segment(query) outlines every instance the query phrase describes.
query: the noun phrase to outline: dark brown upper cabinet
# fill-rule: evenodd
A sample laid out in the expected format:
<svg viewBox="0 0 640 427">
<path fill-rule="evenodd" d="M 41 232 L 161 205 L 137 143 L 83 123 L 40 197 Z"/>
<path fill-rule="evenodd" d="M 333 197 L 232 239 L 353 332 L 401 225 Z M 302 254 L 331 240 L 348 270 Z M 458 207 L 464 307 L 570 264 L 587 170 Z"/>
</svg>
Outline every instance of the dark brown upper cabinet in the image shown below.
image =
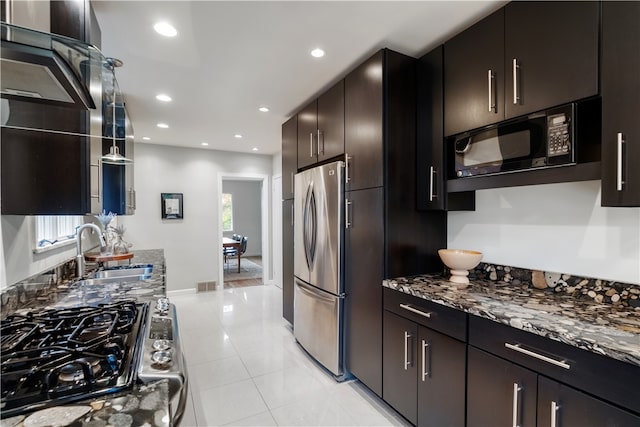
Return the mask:
<svg viewBox="0 0 640 427">
<path fill-rule="evenodd" d="M 340 81 L 298 112 L 297 167 L 301 169 L 319 163 L 343 154 L 344 150 L 344 79 Z"/>
<path fill-rule="evenodd" d="M 296 114 L 282 125 L 282 200 L 293 199 L 294 195 L 294 176 L 297 171 L 297 136 L 298 130 L 297 120 L 298 116 Z"/>
<path fill-rule="evenodd" d="M 452 135 L 592 96 L 598 95 L 598 49 L 600 4 L 596 2 L 512 2 L 506 6 L 445 43 L 445 136 Z"/>
<path fill-rule="evenodd" d="M 640 79 L 640 2 L 603 2 L 602 37 L 602 63 L 601 67 L 602 79 L 602 206 L 640 207 L 640 170 L 637 165 L 640 154 Z"/>
<path fill-rule="evenodd" d="M 595 1 L 541 2 L 522 2 L 516 1 L 508 4 L 505 8 L 505 71 L 506 83 L 505 118 L 509 119 L 592 96 L 598 95 L 598 76 L 600 3 Z"/>
<path fill-rule="evenodd" d="M 445 135 L 452 135 L 504 120 L 504 9 L 501 9 L 446 42 L 444 46 L 444 123 Z"/>
<path fill-rule="evenodd" d="M 443 46 L 441 45 L 420 58 L 417 63 L 417 114 L 416 129 L 417 145 L 416 149 L 417 205 L 418 210 L 475 210 L 475 195 L 474 191 L 464 192 L 448 193 L 446 184 L 445 151 L 443 128 Z"/>
</svg>

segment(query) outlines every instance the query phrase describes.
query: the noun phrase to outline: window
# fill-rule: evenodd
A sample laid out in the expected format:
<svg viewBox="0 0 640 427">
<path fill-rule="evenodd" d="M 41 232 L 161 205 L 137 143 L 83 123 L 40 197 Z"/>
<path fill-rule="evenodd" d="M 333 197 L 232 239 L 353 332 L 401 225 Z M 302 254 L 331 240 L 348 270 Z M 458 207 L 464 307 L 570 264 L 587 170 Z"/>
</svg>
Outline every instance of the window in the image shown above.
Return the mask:
<svg viewBox="0 0 640 427">
<path fill-rule="evenodd" d="M 77 227 L 83 224 L 83 216 L 37 216 L 35 222 L 35 232 L 36 248 L 44 248 L 63 241 L 74 239 Z"/>
<path fill-rule="evenodd" d="M 222 217 L 223 231 L 233 231 L 233 215 L 232 198 L 232 194 L 228 193 L 222 193 Z"/>
</svg>

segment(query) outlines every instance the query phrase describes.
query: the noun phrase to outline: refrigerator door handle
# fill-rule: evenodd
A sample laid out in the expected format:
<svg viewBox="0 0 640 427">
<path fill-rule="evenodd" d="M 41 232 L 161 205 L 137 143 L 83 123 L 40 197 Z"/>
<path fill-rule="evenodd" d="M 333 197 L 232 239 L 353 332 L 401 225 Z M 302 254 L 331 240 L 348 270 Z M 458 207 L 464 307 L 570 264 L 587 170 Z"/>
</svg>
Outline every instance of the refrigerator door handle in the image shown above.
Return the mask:
<svg viewBox="0 0 640 427">
<path fill-rule="evenodd" d="M 316 223 L 317 219 L 315 193 L 312 182 L 308 187 L 305 199 L 303 218 L 303 242 L 306 260 L 309 270 L 312 270 L 314 265 L 317 239 L 317 227 Z"/>
<path fill-rule="evenodd" d="M 297 283 L 298 288 L 299 286 L 300 291 L 314 298 L 315 299 L 321 300 L 329 303 L 333 303 L 334 302 L 334 298 L 332 298 L 321 293 L 317 291 L 313 291 L 308 285 L 298 282 Z"/>
</svg>

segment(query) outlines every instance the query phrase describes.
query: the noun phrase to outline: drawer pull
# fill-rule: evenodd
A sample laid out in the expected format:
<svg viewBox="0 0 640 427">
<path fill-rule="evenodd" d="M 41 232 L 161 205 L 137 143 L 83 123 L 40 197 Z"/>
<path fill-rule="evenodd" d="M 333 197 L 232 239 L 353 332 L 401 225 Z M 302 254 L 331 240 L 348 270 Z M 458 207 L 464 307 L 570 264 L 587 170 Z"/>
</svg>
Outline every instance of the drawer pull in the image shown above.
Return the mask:
<svg viewBox="0 0 640 427">
<path fill-rule="evenodd" d="M 520 344 L 515 344 L 505 343 L 505 347 L 512 350 L 522 353 L 529 356 L 546 362 L 566 369 L 570 369 L 570 365 L 563 361 L 559 361 L 543 355 L 534 352 L 521 347 Z"/>
<path fill-rule="evenodd" d="M 411 312 L 422 316 L 427 318 L 431 318 L 432 313 L 428 312 L 424 312 L 415 308 L 414 308 L 408 304 L 400 304 L 400 307 Z"/>
</svg>

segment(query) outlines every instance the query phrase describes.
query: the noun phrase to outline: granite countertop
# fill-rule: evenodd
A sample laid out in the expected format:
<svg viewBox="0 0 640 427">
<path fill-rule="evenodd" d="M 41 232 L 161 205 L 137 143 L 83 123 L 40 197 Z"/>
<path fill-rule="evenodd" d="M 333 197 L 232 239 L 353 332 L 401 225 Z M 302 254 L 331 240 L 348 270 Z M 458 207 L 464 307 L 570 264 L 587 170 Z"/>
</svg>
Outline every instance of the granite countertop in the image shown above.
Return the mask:
<svg viewBox="0 0 640 427">
<path fill-rule="evenodd" d="M 134 280 L 100 284 L 96 285 L 81 285 L 74 273 L 70 278 L 63 272 L 70 271 L 75 271 L 75 259 L 56 268 L 13 285 L 2 293 L 2 318 L 14 313 L 37 309 L 71 307 L 102 304 L 127 299 L 133 299 L 142 303 L 155 300 L 166 295 L 164 250 L 160 249 L 134 251 L 134 256 L 131 260 L 131 264 L 153 264 L 153 270 L 150 278 L 145 280 Z M 129 262 L 120 262 L 126 264 Z"/>
<path fill-rule="evenodd" d="M 441 274 L 426 274 L 385 280 L 382 286 L 498 322 L 570 345 L 625 362 L 640 366 L 640 308 L 630 305 L 622 305 L 615 297 L 616 303 L 606 302 L 596 294 L 594 298 L 581 298 L 582 292 L 570 294 L 556 289 L 537 289 L 526 283 L 503 282 L 484 279 L 472 279 L 469 287 L 461 288 L 451 283 Z M 631 296 L 640 294 L 640 287 L 631 284 L 623 292 Z M 613 294 L 607 287 L 600 284 L 598 292 Z M 590 290 L 583 294 L 591 294 L 597 292 Z"/>
<path fill-rule="evenodd" d="M 24 415 L 20 415 L 0 420 L 0 427 L 37 427 L 60 426 L 85 427 L 103 427 L 107 426 L 120 427 L 138 426 L 159 427 L 166 427 L 170 426 L 168 379 L 142 385 L 135 385 L 133 389 L 125 392 L 107 395 L 92 399 L 43 409 Z"/>
<path fill-rule="evenodd" d="M 133 299 L 142 303 L 155 300 L 166 295 L 164 250 L 160 249 L 134 251 L 134 256 L 131 260 L 131 264 L 153 264 L 152 276 L 147 280 L 126 281 L 93 285 L 78 285 L 78 278 L 67 275 L 68 271 L 75 271 L 75 261 L 72 260 L 49 271 L 16 284 L 7 289 L 2 295 L 2 319 L 10 314 L 30 311 L 36 309 L 71 307 L 100 304 Z M 0 420 L 0 427 L 17 427 L 60 426 L 70 425 L 75 427 L 86 426 L 96 427 L 109 426 L 119 427 L 134 426 L 153 426 L 162 427 L 170 425 L 168 380 L 163 380 L 146 384 L 135 384 L 132 389 L 118 393 L 105 395 L 89 400 L 51 407 L 23 415 Z"/>
</svg>

